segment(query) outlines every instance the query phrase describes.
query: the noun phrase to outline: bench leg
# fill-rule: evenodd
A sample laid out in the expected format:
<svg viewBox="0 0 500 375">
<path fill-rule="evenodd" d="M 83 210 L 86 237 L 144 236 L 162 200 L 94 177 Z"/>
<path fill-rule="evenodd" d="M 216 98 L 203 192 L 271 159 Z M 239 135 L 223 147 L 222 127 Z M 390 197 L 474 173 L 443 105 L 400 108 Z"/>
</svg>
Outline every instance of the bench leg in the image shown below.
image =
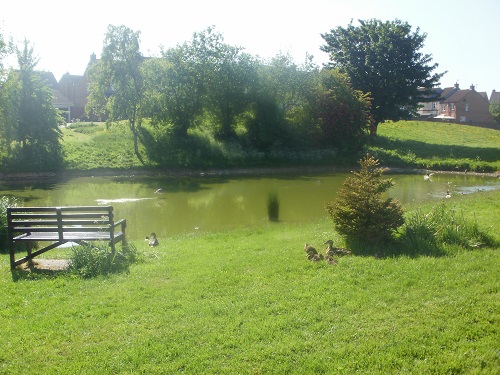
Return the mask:
<svg viewBox="0 0 500 375">
<path fill-rule="evenodd" d="M 15 255 L 14 242 L 12 241 L 8 242 L 10 243 L 9 249 L 10 255 L 10 259 L 11 269 L 12 271 L 15 267 Z"/>
</svg>

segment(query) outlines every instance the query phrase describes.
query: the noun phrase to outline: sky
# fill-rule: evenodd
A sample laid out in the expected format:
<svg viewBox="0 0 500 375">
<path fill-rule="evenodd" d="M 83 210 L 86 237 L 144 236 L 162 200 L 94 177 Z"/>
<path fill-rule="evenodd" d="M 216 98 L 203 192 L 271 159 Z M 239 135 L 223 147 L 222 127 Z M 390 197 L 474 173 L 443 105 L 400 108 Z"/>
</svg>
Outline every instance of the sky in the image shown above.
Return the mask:
<svg viewBox="0 0 500 375">
<path fill-rule="evenodd" d="M 463 90 L 475 85 L 477 91 L 490 93 L 494 89 L 500 92 L 500 0 L 295 0 L 139 0 L 135 1 L 107 0 L 68 1 L 64 0 L 28 0 L 22 1 L 4 0 L 1 7 L 0 32 L 4 38 L 11 38 L 20 48 L 24 39 L 30 41 L 39 60 L 37 70 L 52 71 L 58 81 L 65 72 L 76 75 L 83 74 L 93 52 L 99 59 L 108 25 L 124 25 L 135 31 L 140 31 L 141 51 L 145 56 L 159 56 L 162 47 L 167 49 L 191 40 L 193 34 L 212 26 L 223 35 L 227 44 L 243 47 L 246 52 L 265 59 L 275 56 L 280 52 L 290 53 L 297 64 L 303 64 L 307 54 L 313 55 L 318 66 L 328 61 L 328 55 L 319 48 L 325 43 L 321 35 L 339 26 L 345 27 L 354 19 L 354 25 L 360 25 L 356 20 L 378 19 L 384 21 L 402 20 L 409 23 L 414 31 L 427 34 L 425 45 L 419 52 L 432 55 L 433 63 L 440 64 L 435 73 L 447 72 L 441 80 L 441 88 L 448 87 L 458 83 Z M 4 65 L 17 67 L 16 58 L 4 59 Z"/>
</svg>

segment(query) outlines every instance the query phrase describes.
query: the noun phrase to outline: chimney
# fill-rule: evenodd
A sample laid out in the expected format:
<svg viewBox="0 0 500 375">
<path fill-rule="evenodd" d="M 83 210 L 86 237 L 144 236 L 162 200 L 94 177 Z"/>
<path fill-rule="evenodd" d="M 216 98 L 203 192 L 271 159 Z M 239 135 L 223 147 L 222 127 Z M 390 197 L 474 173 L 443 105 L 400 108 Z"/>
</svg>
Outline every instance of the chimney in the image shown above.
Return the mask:
<svg viewBox="0 0 500 375">
<path fill-rule="evenodd" d="M 90 63 L 92 63 L 96 62 L 96 57 L 95 53 L 92 53 L 90 56 Z"/>
<path fill-rule="evenodd" d="M 475 89 L 474 85 L 471 85 L 470 88 L 471 91 L 474 91 Z"/>
<path fill-rule="evenodd" d="M 458 82 L 454 84 L 454 88 L 459 89 L 459 85 Z"/>
</svg>

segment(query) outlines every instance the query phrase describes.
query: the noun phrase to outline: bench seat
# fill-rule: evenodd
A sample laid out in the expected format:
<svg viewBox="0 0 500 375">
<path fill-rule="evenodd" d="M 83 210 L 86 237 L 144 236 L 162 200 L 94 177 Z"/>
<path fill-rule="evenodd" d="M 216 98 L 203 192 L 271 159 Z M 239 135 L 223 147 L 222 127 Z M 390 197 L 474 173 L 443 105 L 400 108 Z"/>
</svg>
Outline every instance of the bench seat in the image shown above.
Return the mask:
<svg viewBox="0 0 500 375">
<path fill-rule="evenodd" d="M 126 222 L 125 218 L 114 223 L 112 206 L 80 206 L 76 207 L 8 207 L 7 212 L 11 269 L 45 252 L 68 242 L 107 241 L 114 253 L 116 244 L 121 241 L 124 247 L 126 243 L 125 234 Z M 17 243 L 26 243 L 27 256 L 21 259 L 15 260 L 15 247 Z M 42 242 L 49 243 L 37 251 L 31 252 L 31 244 L 35 242 Z"/>
</svg>

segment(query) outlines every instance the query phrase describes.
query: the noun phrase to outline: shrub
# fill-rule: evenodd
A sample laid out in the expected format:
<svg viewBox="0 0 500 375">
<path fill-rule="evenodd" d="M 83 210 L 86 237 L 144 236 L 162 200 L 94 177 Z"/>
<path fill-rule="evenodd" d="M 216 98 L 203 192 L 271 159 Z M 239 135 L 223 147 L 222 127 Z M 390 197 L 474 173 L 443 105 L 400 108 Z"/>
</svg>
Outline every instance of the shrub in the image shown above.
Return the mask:
<svg viewBox="0 0 500 375">
<path fill-rule="evenodd" d="M 76 272 L 80 276 L 84 278 L 89 278 L 96 277 L 100 275 L 106 275 L 127 270 L 130 264 L 134 262 L 137 258 L 137 249 L 132 244 L 122 247 L 120 251 L 111 252 L 107 244 L 100 242 L 96 243 L 88 243 L 73 247 L 72 251 L 70 271 Z"/>
<path fill-rule="evenodd" d="M 0 252 L 7 252 L 8 235 L 7 220 L 7 207 L 15 207 L 19 205 L 17 199 L 5 196 L 1 196 L 0 199 L 0 243 L 3 246 L 0 248 Z"/>
<path fill-rule="evenodd" d="M 362 159 L 358 161 L 362 169 L 358 172 L 352 172 L 353 176 L 347 178 L 340 189 L 335 200 L 326 204 L 325 208 L 334 222 L 335 229 L 349 240 L 379 242 L 391 238 L 394 230 L 404 223 L 402 206 L 398 200 L 389 198 L 385 200 L 381 200 L 381 195 L 394 185 L 392 179 L 380 179 L 385 169 L 379 167 L 379 161 L 368 154 Z"/>
</svg>

